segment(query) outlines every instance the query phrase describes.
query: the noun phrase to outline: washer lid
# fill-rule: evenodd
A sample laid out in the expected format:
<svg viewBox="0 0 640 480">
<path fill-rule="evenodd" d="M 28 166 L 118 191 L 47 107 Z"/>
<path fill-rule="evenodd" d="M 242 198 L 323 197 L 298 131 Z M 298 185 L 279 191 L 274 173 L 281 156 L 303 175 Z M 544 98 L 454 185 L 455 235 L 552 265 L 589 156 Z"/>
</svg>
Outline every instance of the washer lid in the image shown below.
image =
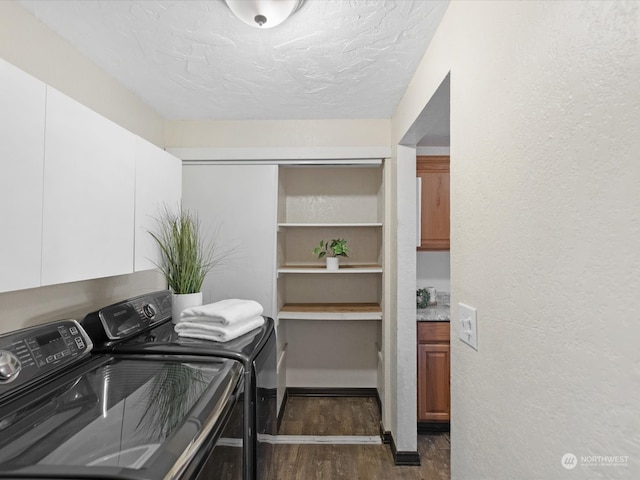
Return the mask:
<svg viewBox="0 0 640 480">
<path fill-rule="evenodd" d="M 177 472 L 186 468 L 203 442 L 209 441 L 222 424 L 234 403 L 243 370 L 238 362 L 226 359 L 190 362 L 142 357 L 138 360 L 104 357 L 103 363 L 77 375 L 70 375 L 48 387 L 39 389 L 22 399 L 17 399 L 0 409 L 0 478 L 17 474 L 43 478 L 58 475 L 94 477 L 101 475 L 124 476 L 139 478 L 164 478 L 168 472 Z"/>
</svg>

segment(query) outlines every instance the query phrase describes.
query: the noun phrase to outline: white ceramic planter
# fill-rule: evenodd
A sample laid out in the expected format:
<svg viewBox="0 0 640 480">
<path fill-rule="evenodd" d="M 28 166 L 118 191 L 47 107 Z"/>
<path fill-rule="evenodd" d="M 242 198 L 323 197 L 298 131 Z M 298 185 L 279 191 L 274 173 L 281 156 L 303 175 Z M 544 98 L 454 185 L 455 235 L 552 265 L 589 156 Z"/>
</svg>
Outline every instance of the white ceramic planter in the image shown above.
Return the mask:
<svg viewBox="0 0 640 480">
<path fill-rule="evenodd" d="M 172 319 L 173 323 L 178 323 L 180 316 L 181 312 L 186 309 L 191 307 L 196 306 L 202 305 L 202 292 L 187 294 L 172 294 Z"/>
<path fill-rule="evenodd" d="M 326 268 L 329 270 L 338 270 L 339 268 L 339 257 L 326 257 Z"/>
</svg>

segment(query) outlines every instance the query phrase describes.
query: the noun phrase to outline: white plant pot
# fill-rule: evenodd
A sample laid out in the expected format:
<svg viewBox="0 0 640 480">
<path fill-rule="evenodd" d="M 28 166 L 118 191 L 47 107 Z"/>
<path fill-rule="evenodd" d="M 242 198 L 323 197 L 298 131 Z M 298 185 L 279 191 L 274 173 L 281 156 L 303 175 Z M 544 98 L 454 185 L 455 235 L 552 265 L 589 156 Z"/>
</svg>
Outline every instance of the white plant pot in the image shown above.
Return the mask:
<svg viewBox="0 0 640 480">
<path fill-rule="evenodd" d="M 198 306 L 202 305 L 203 301 L 202 292 L 186 294 L 172 294 L 172 319 L 173 323 L 178 323 L 180 316 L 181 312 L 186 309 L 191 307 Z"/>
<path fill-rule="evenodd" d="M 338 270 L 339 268 L 339 257 L 326 257 L 326 266 L 327 270 Z"/>
</svg>

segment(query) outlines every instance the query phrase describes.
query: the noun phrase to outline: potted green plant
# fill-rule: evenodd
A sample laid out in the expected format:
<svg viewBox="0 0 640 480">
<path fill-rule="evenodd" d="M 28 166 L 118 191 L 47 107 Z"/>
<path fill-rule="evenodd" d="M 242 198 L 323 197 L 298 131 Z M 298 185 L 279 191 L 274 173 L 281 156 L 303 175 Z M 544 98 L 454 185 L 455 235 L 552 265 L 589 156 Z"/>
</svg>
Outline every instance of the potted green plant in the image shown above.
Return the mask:
<svg viewBox="0 0 640 480">
<path fill-rule="evenodd" d="M 187 308 L 202 304 L 202 285 L 207 274 L 224 259 L 219 253 L 213 240 L 209 241 L 205 240 L 200 221 L 197 214 L 181 208 L 175 210 L 165 207 L 157 219 L 158 230 L 149 232 L 160 249 L 160 260 L 155 263 L 165 277 L 169 288 L 173 292 L 172 303 L 172 314 L 174 323 L 178 321 L 180 313 Z"/>
<path fill-rule="evenodd" d="M 313 253 L 319 259 L 326 258 L 326 268 L 329 270 L 337 270 L 339 267 L 339 257 L 347 257 L 350 250 L 345 239 L 338 238 L 329 240 L 330 241 L 321 240 L 318 246 L 314 248 Z"/>
</svg>

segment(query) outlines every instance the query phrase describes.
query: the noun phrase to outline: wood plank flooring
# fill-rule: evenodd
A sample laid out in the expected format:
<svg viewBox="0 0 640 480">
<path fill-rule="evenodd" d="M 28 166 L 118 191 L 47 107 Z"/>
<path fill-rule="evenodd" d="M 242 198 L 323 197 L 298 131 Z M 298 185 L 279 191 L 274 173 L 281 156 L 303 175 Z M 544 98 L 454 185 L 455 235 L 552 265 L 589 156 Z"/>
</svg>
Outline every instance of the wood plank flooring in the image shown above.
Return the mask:
<svg viewBox="0 0 640 480">
<path fill-rule="evenodd" d="M 379 435 L 380 416 L 376 400 L 372 397 L 289 397 L 286 405 L 279 432 L 282 435 Z"/>
<path fill-rule="evenodd" d="M 421 466 L 395 466 L 389 445 L 340 445 L 324 444 L 320 445 L 300 444 L 274 445 L 273 458 L 267 478 L 275 480 L 343 480 L 351 479 L 374 480 L 450 480 L 450 442 L 448 433 L 418 436 L 418 449 L 421 460 Z M 366 436 L 379 434 L 380 417 L 375 399 L 352 397 L 289 397 L 280 428 L 279 435 L 355 435 Z"/>
</svg>

